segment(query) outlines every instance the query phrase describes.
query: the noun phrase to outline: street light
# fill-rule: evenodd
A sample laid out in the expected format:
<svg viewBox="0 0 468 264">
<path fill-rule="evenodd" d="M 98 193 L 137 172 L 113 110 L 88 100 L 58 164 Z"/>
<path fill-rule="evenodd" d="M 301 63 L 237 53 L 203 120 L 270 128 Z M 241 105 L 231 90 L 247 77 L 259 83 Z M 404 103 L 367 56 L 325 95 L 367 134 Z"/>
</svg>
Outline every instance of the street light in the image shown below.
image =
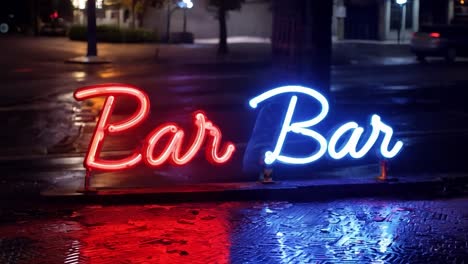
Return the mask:
<svg viewBox="0 0 468 264">
<path fill-rule="evenodd" d="M 194 5 L 192 1 L 190 0 L 178 0 L 175 7 L 171 9 L 171 5 L 169 4 L 168 3 L 167 12 L 167 19 L 166 38 L 166 39 L 169 44 L 170 38 L 170 24 L 171 16 L 174 11 L 178 9 L 183 9 L 184 13 L 183 24 L 183 31 L 185 34 L 186 30 L 186 26 L 187 22 L 186 11 L 187 9 L 191 9 Z"/>
<path fill-rule="evenodd" d="M 401 32 L 403 32 L 403 36 L 404 38 L 404 33 L 406 26 L 406 8 L 407 0 L 396 0 L 396 3 L 399 4 L 402 10 L 401 13 L 400 28 L 398 31 L 398 43 L 400 43 L 400 38 Z"/>
<path fill-rule="evenodd" d="M 190 0 L 181 0 L 180 2 L 179 0 L 177 4 L 179 8 L 187 9 L 191 9 L 193 6 L 193 2 Z"/>
<path fill-rule="evenodd" d="M 187 21 L 187 16 L 186 11 L 187 9 L 191 9 L 193 6 L 193 2 L 192 4 L 191 0 L 183 0 L 178 2 L 178 6 L 183 9 L 183 32 L 186 33 Z"/>
</svg>

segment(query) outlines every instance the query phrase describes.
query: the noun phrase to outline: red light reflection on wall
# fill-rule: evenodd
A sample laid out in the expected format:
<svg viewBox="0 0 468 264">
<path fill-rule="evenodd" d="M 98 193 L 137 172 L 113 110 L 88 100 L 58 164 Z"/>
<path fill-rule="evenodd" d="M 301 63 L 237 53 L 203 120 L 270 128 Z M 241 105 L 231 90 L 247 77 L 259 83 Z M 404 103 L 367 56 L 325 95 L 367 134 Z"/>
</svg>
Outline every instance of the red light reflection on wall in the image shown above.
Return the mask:
<svg viewBox="0 0 468 264">
<path fill-rule="evenodd" d="M 206 158 L 210 161 L 216 164 L 221 164 L 227 162 L 232 156 L 235 150 L 234 144 L 229 142 L 221 149 L 221 142 L 222 134 L 220 129 L 209 120 L 203 112 L 198 111 L 194 114 L 197 131 L 191 142 L 190 147 L 184 152 L 182 148 L 185 132 L 177 124 L 171 123 L 166 123 L 153 130 L 146 138 L 144 143 L 142 149 L 138 150 L 128 157 L 118 160 L 103 160 L 99 158 L 104 140 L 106 136 L 118 134 L 135 127 L 141 124 L 149 115 L 150 103 L 148 96 L 142 91 L 134 87 L 121 84 L 105 84 L 103 85 L 84 87 L 77 90 L 73 96 L 78 100 L 83 100 L 101 96 L 107 96 L 87 152 L 84 165 L 88 170 L 115 171 L 132 168 L 138 164 L 143 160 L 147 165 L 152 167 L 159 166 L 167 162 L 170 162 L 175 165 L 184 165 L 191 161 L 202 147 L 203 144 L 207 138 Z M 115 106 L 116 96 L 129 96 L 135 99 L 138 104 L 137 110 L 129 117 L 117 123 L 110 123 L 109 121 Z M 154 153 L 157 145 L 163 137 L 170 137 L 169 142 L 158 156 Z"/>
</svg>

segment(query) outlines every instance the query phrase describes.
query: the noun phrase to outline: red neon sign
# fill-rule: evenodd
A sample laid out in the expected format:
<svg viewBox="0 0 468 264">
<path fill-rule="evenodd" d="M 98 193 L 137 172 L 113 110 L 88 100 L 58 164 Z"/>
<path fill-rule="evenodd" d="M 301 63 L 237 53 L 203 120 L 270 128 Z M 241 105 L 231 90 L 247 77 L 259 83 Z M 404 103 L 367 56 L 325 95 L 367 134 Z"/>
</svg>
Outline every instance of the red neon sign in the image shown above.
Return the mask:
<svg viewBox="0 0 468 264">
<path fill-rule="evenodd" d="M 182 150 L 182 145 L 185 137 L 185 133 L 182 128 L 173 123 L 166 123 L 153 130 L 146 138 L 142 148 L 135 150 L 133 154 L 123 159 L 117 160 L 103 160 L 99 158 L 104 140 L 106 136 L 118 134 L 130 129 L 136 127 L 146 119 L 149 114 L 150 106 L 150 102 L 148 96 L 142 91 L 132 86 L 120 84 L 106 84 L 102 85 L 79 88 L 74 94 L 75 100 L 83 100 L 100 96 L 107 96 L 87 152 L 84 165 L 89 170 L 114 171 L 132 168 L 139 164 L 143 160 L 148 166 L 153 167 L 159 166 L 167 162 L 170 162 L 175 165 L 183 165 L 189 163 L 195 156 L 201 148 L 206 138 L 206 156 L 208 160 L 216 164 L 221 164 L 227 162 L 232 156 L 235 150 L 234 144 L 229 142 L 221 149 L 221 141 L 222 135 L 220 129 L 207 119 L 205 114 L 199 111 L 195 113 L 195 124 L 197 131 L 189 147 L 186 151 Z M 129 96 L 135 99 L 138 104 L 137 110 L 131 116 L 126 119 L 116 123 L 111 123 L 109 121 L 115 106 L 115 96 Z M 169 142 L 159 154 L 154 154 L 156 147 L 162 138 L 170 136 Z"/>
</svg>

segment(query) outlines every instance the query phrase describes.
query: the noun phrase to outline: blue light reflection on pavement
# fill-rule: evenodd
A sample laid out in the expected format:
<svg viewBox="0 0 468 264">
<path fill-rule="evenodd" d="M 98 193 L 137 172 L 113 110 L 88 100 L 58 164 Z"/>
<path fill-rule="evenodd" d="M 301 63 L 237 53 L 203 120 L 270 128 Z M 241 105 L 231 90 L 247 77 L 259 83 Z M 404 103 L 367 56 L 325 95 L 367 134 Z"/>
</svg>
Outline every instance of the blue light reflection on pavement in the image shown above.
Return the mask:
<svg viewBox="0 0 468 264">
<path fill-rule="evenodd" d="M 313 263 L 350 261 L 354 263 L 366 263 L 421 262 L 438 259 L 468 259 L 468 253 L 461 253 L 463 249 L 458 249 L 457 253 L 439 249 L 465 243 L 466 236 L 459 232 L 452 232 L 458 228 L 468 229 L 468 220 L 459 221 L 463 214 L 459 212 L 454 214 L 453 208 L 443 208 L 442 203 L 425 201 L 411 202 L 377 201 L 371 200 L 357 200 L 328 203 L 302 203 L 294 204 L 284 203 L 264 204 L 267 209 L 255 212 L 250 209 L 243 211 L 244 225 L 238 225 L 232 232 L 233 239 L 231 253 L 233 263 Z M 444 234 L 425 232 L 421 230 L 439 229 Z M 451 221 L 440 221 L 439 214 L 451 219 Z M 250 237 L 253 243 L 244 242 Z"/>
<path fill-rule="evenodd" d="M 163 205 L 80 206 L 63 209 L 44 205 L 23 211 L 17 208 L 1 210 L 0 237 L 0 263 L 38 263 L 31 260 L 43 260 L 47 263 L 104 263 L 114 263 L 118 259 L 123 263 L 344 263 L 462 263 L 468 259 L 468 197 L 459 199 L 424 201 L 406 201 L 363 199 L 342 200 L 330 202 L 291 203 L 285 202 L 250 202 L 194 203 Z"/>
</svg>

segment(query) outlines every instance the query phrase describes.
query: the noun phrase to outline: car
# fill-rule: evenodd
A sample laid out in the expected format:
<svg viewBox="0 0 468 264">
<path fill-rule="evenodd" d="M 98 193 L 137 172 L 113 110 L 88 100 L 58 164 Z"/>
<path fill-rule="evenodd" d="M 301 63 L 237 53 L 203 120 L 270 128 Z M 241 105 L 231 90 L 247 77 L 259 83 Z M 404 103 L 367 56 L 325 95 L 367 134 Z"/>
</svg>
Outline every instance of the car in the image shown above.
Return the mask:
<svg viewBox="0 0 468 264">
<path fill-rule="evenodd" d="M 42 26 L 40 30 L 40 34 L 46 36 L 65 36 L 67 33 L 68 28 L 66 22 L 61 18 L 57 18 L 59 19 L 55 19 L 50 22 L 46 23 Z"/>
<path fill-rule="evenodd" d="M 1 15 L 0 18 L 0 35 L 7 34 L 15 32 L 20 32 L 22 31 L 21 27 L 18 26 L 16 22 L 15 16 L 13 14 L 9 14 L 7 15 Z"/>
<path fill-rule="evenodd" d="M 468 56 L 468 27 L 459 25 L 437 25 L 435 26 L 422 26 L 419 32 L 414 33 L 410 44 L 412 53 L 414 53 L 419 61 L 425 61 L 426 57 L 434 56 L 437 57 L 444 57 L 448 62 L 452 62 L 459 56 Z"/>
</svg>

